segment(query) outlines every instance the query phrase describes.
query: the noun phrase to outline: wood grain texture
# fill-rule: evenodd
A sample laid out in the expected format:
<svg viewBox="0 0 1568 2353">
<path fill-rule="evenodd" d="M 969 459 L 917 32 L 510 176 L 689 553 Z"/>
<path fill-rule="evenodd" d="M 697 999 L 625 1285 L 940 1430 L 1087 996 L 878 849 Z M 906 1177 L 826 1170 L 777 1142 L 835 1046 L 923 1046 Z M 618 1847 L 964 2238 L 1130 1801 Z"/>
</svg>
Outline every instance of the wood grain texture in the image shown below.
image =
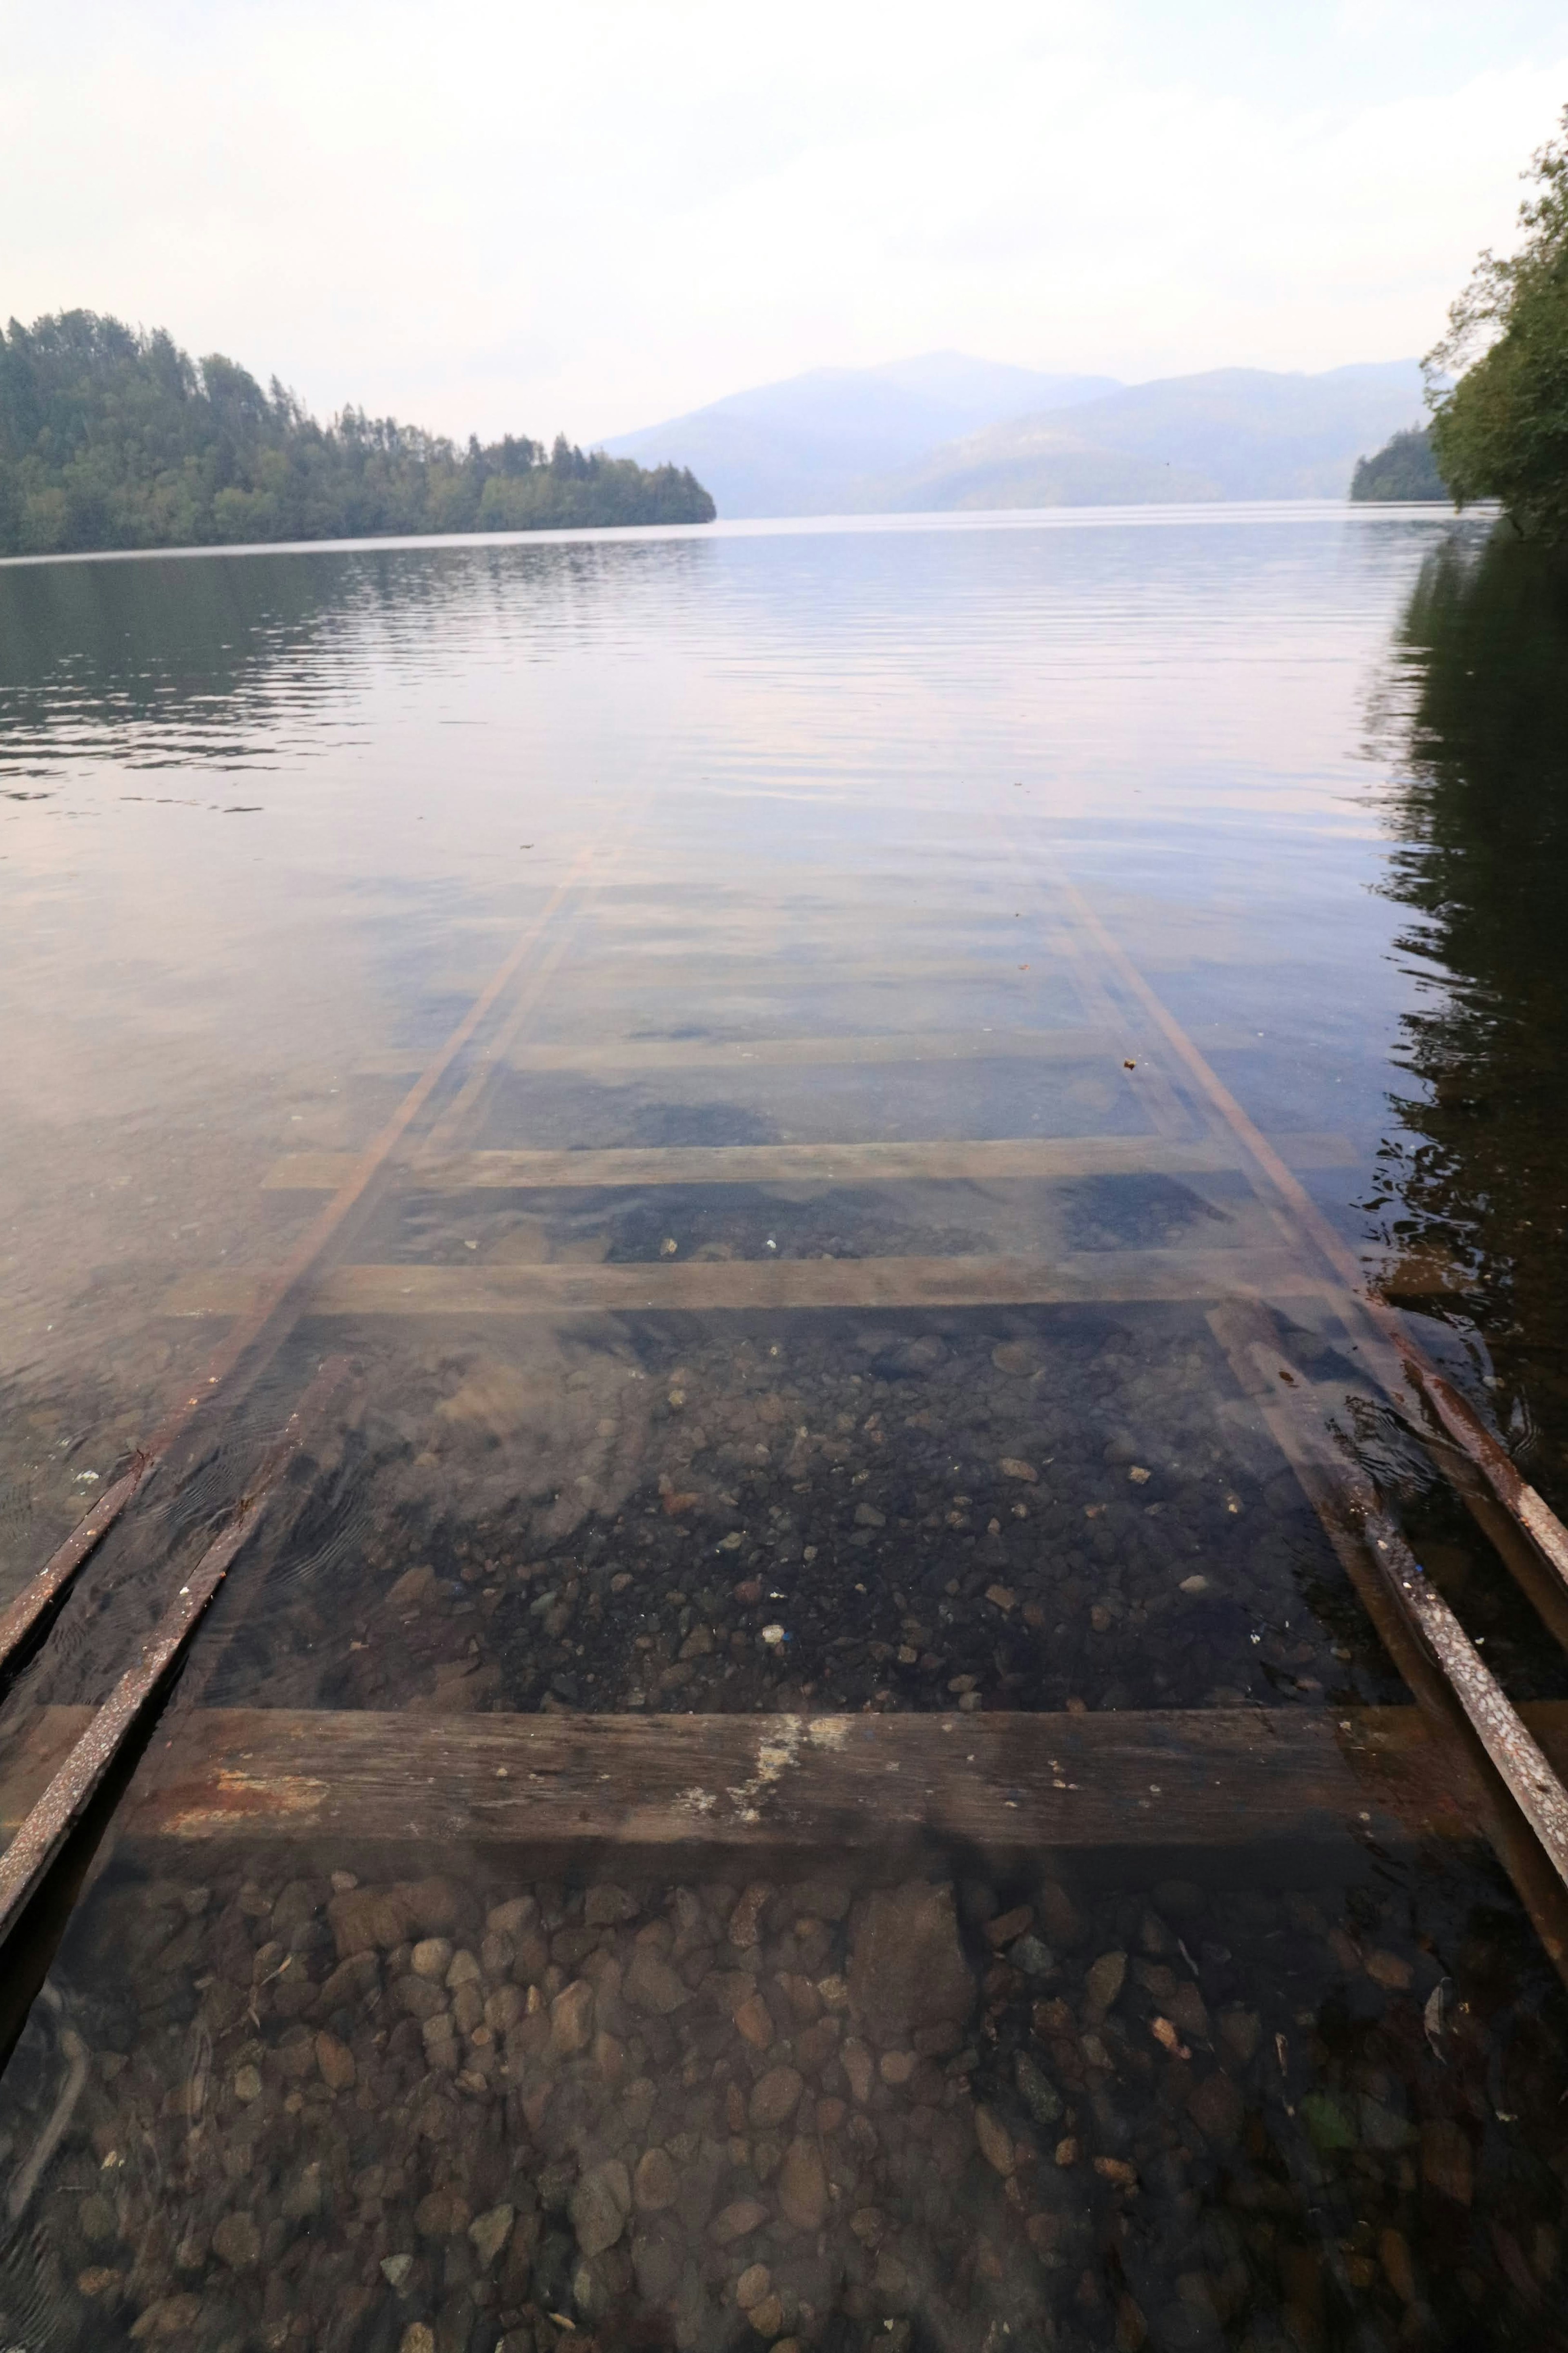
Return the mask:
<svg viewBox="0 0 1568 2353">
<path fill-rule="evenodd" d="M 1078 1026 L 1043 1029 L 1004 1028 L 951 1032 L 921 1031 L 742 1039 L 709 1038 L 603 1038 L 514 1045 L 504 1058 L 507 1067 L 521 1071 L 744 1069 L 751 1066 L 829 1066 L 1006 1059 L 1069 1062 L 1121 1057 L 1128 1050 L 1121 1030 Z M 407 1052 L 392 1050 L 356 1062 L 355 1075 L 395 1077 L 418 1065 Z"/>
<path fill-rule="evenodd" d="M 1081 1137 L 569 1150 L 491 1150 L 459 1152 L 409 1161 L 392 1174 L 397 1189 L 446 1193 L 487 1189 L 779 1184 L 1045 1181 L 1128 1174 L 1209 1175 L 1241 1166 L 1241 1154 L 1222 1138 L 1185 1142 L 1155 1134 Z M 354 1162 L 352 1153 L 294 1153 L 277 1162 L 263 1179 L 264 1190 L 334 1190 Z M 1326 1168 L 1354 1165 L 1354 1150 L 1344 1137 L 1304 1134 L 1276 1139 L 1281 1152 L 1296 1167 Z"/>
<path fill-rule="evenodd" d="M 1085 1252 L 1044 1261 L 1008 1257 L 889 1258 L 595 1265 L 376 1264 L 340 1266 L 315 1279 L 300 1295 L 300 1313 L 321 1316 L 411 1315 L 487 1316 L 601 1313 L 767 1311 L 814 1308 L 944 1308 L 980 1305 L 1210 1301 L 1230 1297 L 1284 1299 L 1333 1296 L 1333 1282 L 1306 1271 L 1287 1251 L 1230 1250 Z M 243 1315 L 268 1277 L 238 1270 L 216 1270 L 184 1276 L 164 1294 L 163 1313 L 176 1317 Z"/>
<path fill-rule="evenodd" d="M 503 1846 L 552 1858 L 616 1855 L 667 1868 L 679 1857 L 788 1860 L 853 1850 L 868 1869 L 924 1849 L 1021 1859 L 1050 1849 L 1223 1848 L 1361 1836 L 1475 1835 L 1481 1804 L 1464 1757 L 1436 1740 L 1413 1707 L 1331 1712 L 1246 1708 L 1071 1715 L 779 1716 L 481 1715 L 447 1717 L 363 1712 L 196 1709 L 169 1721 L 170 1744 L 152 1751 L 120 1815 L 123 1839 L 187 1849 L 295 1841 L 339 1860 Z M 0 1773 L 0 1825 L 11 1829 L 80 1726 L 81 1710 L 39 1710 Z M 1555 1760 L 1568 1760 L 1568 1703 L 1524 1710 L 1534 1736 Z"/>
</svg>

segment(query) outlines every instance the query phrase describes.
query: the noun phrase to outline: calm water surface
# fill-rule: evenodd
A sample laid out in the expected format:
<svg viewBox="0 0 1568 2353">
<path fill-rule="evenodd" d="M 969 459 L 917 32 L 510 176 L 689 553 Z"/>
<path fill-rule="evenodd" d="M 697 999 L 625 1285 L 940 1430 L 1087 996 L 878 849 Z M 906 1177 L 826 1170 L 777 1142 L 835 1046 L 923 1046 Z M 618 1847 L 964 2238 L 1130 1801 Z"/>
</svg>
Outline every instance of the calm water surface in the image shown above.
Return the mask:
<svg viewBox="0 0 1568 2353">
<path fill-rule="evenodd" d="M 495 974 L 504 985 L 331 1250 L 258 1377 L 215 1400 L 145 1506 L 104 1547 L 0 1717 L 12 1757 L 44 1707 L 94 1703 L 327 1354 L 350 1369 L 285 1511 L 216 1604 L 164 1730 L 205 1706 L 455 1715 L 1227 1711 L 1246 1703 L 1297 1716 L 1408 1699 L 1237 1367 L 1217 1299 L 1271 1298 L 1278 1342 L 1382 1488 L 1515 1699 L 1568 1694 L 1562 1657 L 1373 1385 L 1333 1301 L 1282 1279 L 1289 1240 L 1095 926 L 1103 929 L 1561 1511 L 1568 1502 L 1563 1345 L 1564 606 L 1528 554 L 1433 512 L 1232 508 L 0 566 L 0 1597 L 14 1590 L 207 1365 Z M 1237 1851 L 1173 1833 L 872 1899 L 852 1858 L 803 1887 L 703 1864 L 588 1888 L 480 1849 L 436 1856 L 380 1831 L 330 1852 L 107 1846 L 0 2087 L 8 2343 L 552 2351 L 559 2344 L 1158 2348 L 1559 2344 L 1568 2017 L 1510 1887 L 1482 1849 L 1338 1835 Z M 918 1954 L 919 1998 L 884 1983 L 890 1946 Z"/>
</svg>

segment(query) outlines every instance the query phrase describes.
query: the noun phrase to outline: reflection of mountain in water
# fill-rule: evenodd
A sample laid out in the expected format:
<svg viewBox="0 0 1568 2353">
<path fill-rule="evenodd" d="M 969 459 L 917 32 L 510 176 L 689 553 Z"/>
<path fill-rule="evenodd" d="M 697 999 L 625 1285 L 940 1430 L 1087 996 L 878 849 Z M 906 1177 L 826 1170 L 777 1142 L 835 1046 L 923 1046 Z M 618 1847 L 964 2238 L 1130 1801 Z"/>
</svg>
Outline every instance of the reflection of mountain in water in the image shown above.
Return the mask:
<svg viewBox="0 0 1568 2353">
<path fill-rule="evenodd" d="M 1380 1205 L 1388 1239 L 1403 1248 L 1447 1257 L 1460 1269 L 1464 1293 L 1517 1413 L 1540 1428 L 1531 1470 L 1562 1508 L 1568 1496 L 1568 581 L 1535 550 L 1499 533 L 1474 554 L 1457 537 L 1427 561 L 1403 619 L 1400 653 L 1411 684 L 1388 892 L 1415 916 L 1399 945 L 1441 974 L 1404 1023 L 1407 1064 L 1421 1091 L 1395 1103 L 1409 1136 L 1388 1148 Z"/>
</svg>

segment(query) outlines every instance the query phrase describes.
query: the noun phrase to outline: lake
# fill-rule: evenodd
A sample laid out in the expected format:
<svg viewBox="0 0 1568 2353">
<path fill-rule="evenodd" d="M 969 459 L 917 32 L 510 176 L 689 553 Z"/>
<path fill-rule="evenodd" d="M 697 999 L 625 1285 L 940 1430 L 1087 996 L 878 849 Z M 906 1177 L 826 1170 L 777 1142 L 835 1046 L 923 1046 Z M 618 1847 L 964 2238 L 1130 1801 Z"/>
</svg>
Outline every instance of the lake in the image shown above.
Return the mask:
<svg viewBox="0 0 1568 2353">
<path fill-rule="evenodd" d="M 1568 2008 L 1535 1928 L 1379 1632 L 1376 1597 L 1313 1491 L 1313 1446 L 1374 1488 L 1510 1697 L 1553 1726 L 1568 1692 L 1549 1595 L 1515 1580 L 1384 1377 L 1393 1319 L 1476 1405 L 1554 1509 L 1568 1508 L 1563 1199 L 1567 600 L 1531 551 L 1435 509 L 1235 507 L 910 518 L 0 565 L 0 1603 L 150 1444 L 158 1473 L 91 1557 L 0 1709 L 0 1786 L 10 1826 L 242 1496 L 277 1482 L 101 1843 L 0 2086 L 5 2342 L 553 2353 L 557 2345 L 1240 2348 L 1559 2344 Z"/>
</svg>

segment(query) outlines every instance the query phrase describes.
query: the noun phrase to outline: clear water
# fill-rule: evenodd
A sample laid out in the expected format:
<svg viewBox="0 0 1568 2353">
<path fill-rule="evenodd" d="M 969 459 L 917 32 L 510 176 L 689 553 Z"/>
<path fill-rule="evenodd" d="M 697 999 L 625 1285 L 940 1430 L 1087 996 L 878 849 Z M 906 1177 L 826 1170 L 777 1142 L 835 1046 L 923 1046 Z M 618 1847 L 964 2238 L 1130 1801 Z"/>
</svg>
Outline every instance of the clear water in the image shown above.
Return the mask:
<svg viewBox="0 0 1568 2353">
<path fill-rule="evenodd" d="M 1215 1287 L 1279 1262 L 1280 1228 L 1079 912 L 1083 899 L 1344 1238 L 1563 1506 L 1560 1314 L 1562 605 L 1530 557 L 1437 513 L 1236 509 L 841 525 L 0 567 L 1 1594 L 15 1590 L 208 1361 L 495 973 L 517 965 L 353 1219 L 258 1381 L 212 1403 L 171 1474 L 97 1557 L 0 1721 L 13 1751 L 42 1706 L 94 1703 L 329 1349 L 353 1370 L 289 1512 L 216 1604 L 168 1725 L 202 1705 L 429 1714 L 1336 1711 L 1408 1696 L 1207 1314 Z M 104 1851 L 0 2091 L 16 2214 L 0 2299 L 16 2343 L 550 2348 L 573 2332 L 613 2343 L 1281 2346 L 1558 2342 L 1563 2001 L 1507 1882 L 1479 1847 L 1369 1846 L 1349 1834 L 1260 1858 L 1193 1844 L 952 1869 L 973 2010 L 926 2051 L 889 2027 L 862 2093 L 836 1981 L 867 1965 L 866 1860 L 804 1894 L 772 1875 L 752 1907 L 696 1853 L 615 1902 L 475 1849 L 344 1978 L 343 1881 L 428 1880 L 428 1854 Z M 1331 1301 L 1292 1293 L 1275 1328 L 1521 1702 L 1559 1697 L 1562 1657 L 1373 1389 Z M 425 2035 L 412 1949 L 422 1926 L 474 1956 L 476 1994 Z M 1058 1297 L 942 1292 L 953 1271 L 1000 1261 L 1067 1271 Z M 632 1151 L 687 1158 L 510 1174 L 451 1155 Z M 688 1972 L 668 2013 L 625 1996 L 638 1936 Z M 588 1981 L 601 2038 L 566 2051 L 529 2022 Z M 609 2211 L 658 2150 L 679 2195 Z M 71 2034 L 90 2054 L 55 2149 L 32 2161 L 70 2076 Z M 984 1155 L 1012 1139 L 1058 1147 L 1048 1175 Z M 815 1147 L 814 1157 L 702 1168 L 693 1155 Z M 904 1168 L 835 1151 L 922 1146 Z M 769 2023 L 736 2026 L 750 1973 Z"/>
</svg>

